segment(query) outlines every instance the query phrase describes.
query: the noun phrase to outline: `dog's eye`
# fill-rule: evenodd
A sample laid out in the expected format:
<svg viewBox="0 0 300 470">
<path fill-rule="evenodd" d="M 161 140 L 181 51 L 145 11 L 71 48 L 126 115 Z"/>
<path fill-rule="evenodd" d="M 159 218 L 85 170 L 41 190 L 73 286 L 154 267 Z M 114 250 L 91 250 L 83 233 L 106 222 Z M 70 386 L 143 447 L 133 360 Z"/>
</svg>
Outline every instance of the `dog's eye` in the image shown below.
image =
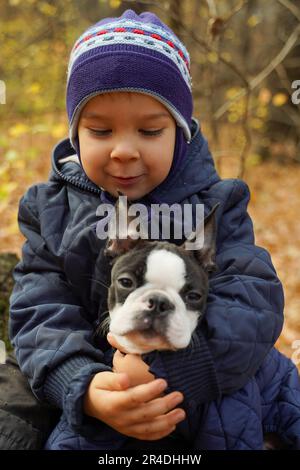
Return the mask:
<svg viewBox="0 0 300 470">
<path fill-rule="evenodd" d="M 132 279 L 124 277 L 118 279 L 118 283 L 124 288 L 130 288 L 133 286 L 133 282 Z"/>
<path fill-rule="evenodd" d="M 186 297 L 187 301 L 192 302 L 197 302 L 201 301 L 202 297 L 203 296 L 199 293 L 195 291 L 191 291 L 186 294 Z"/>
</svg>

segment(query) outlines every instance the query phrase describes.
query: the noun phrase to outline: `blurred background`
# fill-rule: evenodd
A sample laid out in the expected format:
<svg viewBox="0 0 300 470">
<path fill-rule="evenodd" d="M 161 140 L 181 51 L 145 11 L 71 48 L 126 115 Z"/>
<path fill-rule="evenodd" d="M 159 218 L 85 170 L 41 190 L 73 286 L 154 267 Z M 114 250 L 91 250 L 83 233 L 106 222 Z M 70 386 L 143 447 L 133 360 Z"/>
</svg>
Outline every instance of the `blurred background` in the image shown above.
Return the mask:
<svg viewBox="0 0 300 470">
<path fill-rule="evenodd" d="M 286 300 L 284 329 L 277 345 L 281 351 L 300 362 L 300 219 L 299 214 L 300 186 L 300 0 L 175 0 L 153 1 L 89 0 L 0 0 L 0 251 L 1 255 L 0 278 L 0 338 L 6 339 L 7 305 L 11 287 L 11 269 L 20 254 L 24 240 L 18 229 L 17 216 L 19 199 L 31 184 L 48 180 L 51 150 L 57 141 L 67 136 L 67 120 L 65 108 L 65 90 L 67 63 L 73 43 L 86 27 L 107 16 L 118 16 L 129 7 L 138 13 L 151 10 L 161 17 L 185 43 L 190 53 L 195 108 L 194 115 L 200 120 L 202 129 L 208 140 L 218 170 L 222 178 L 242 178 L 248 183 L 251 193 L 249 212 L 253 220 L 257 245 L 263 246 L 269 251 L 278 274 L 284 286 Z"/>
</svg>

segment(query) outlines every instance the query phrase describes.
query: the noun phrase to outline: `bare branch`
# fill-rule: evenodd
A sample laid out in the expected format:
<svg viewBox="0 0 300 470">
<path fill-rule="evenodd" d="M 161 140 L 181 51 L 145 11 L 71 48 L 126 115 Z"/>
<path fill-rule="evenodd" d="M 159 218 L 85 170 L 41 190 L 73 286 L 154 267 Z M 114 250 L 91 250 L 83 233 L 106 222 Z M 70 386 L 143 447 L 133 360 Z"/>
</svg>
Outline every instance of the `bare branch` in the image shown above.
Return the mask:
<svg viewBox="0 0 300 470">
<path fill-rule="evenodd" d="M 206 1 L 208 8 L 210 16 L 215 18 L 216 16 L 217 18 L 217 11 L 216 4 L 214 0 L 206 0 Z"/>
<path fill-rule="evenodd" d="M 242 121 L 242 127 L 245 139 L 245 141 L 240 157 L 240 165 L 238 177 L 241 179 L 244 177 L 245 167 L 246 160 L 251 147 L 251 133 L 249 125 L 249 118 L 250 102 L 250 98 L 251 92 L 249 88 L 246 94 L 246 98 L 245 110 Z"/>
<path fill-rule="evenodd" d="M 198 44 L 207 52 L 213 52 L 217 54 L 219 61 L 231 69 L 241 80 L 244 84 L 247 89 L 248 85 L 248 81 L 243 74 L 237 67 L 233 62 L 226 60 L 223 56 L 218 54 L 218 52 L 214 47 L 210 46 L 203 40 L 196 35 L 193 30 L 191 30 L 181 23 L 181 31 L 187 34 L 192 40 Z M 146 0 L 139 0 L 139 3 L 147 5 L 152 5 L 156 7 L 160 10 L 164 12 L 169 18 L 171 17 L 178 21 L 179 19 L 177 14 L 169 10 L 165 4 L 155 3 L 157 2 Z M 129 3 L 133 3 L 137 0 L 124 0 L 124 2 Z"/>
<path fill-rule="evenodd" d="M 277 0 L 280 4 L 286 8 L 300 21 L 300 9 L 289 0 Z"/>
<path fill-rule="evenodd" d="M 292 49 L 296 43 L 299 37 L 300 33 L 300 24 L 294 30 L 288 39 L 285 45 L 273 60 L 254 78 L 249 82 L 249 86 L 251 91 L 264 81 L 266 77 L 270 75 L 275 68 L 281 63 Z M 247 88 L 242 90 L 238 93 L 230 100 L 225 103 L 217 110 L 215 114 L 215 118 L 218 119 L 225 114 L 232 104 L 239 99 L 247 94 Z"/>
<path fill-rule="evenodd" d="M 241 0 L 232 10 L 230 14 L 223 20 L 227 23 L 231 20 L 233 16 L 239 12 L 249 1 L 250 0 Z"/>
<path fill-rule="evenodd" d="M 283 64 L 281 62 L 275 69 L 276 72 L 283 86 L 290 95 L 291 89 L 291 83 L 286 70 Z"/>
</svg>

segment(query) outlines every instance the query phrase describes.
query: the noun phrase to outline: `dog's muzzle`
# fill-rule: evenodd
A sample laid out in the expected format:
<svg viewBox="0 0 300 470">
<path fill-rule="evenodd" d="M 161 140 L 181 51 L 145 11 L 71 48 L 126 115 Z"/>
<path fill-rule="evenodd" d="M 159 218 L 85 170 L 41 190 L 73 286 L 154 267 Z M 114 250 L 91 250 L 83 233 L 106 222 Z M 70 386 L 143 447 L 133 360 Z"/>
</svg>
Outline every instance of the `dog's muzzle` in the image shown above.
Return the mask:
<svg viewBox="0 0 300 470">
<path fill-rule="evenodd" d="M 148 310 L 153 315 L 165 316 L 165 315 L 169 313 L 175 309 L 175 305 L 165 296 L 161 294 L 151 294 L 147 300 L 149 305 Z"/>
<path fill-rule="evenodd" d="M 166 327 L 165 323 L 165 319 L 175 310 L 175 306 L 168 297 L 162 294 L 158 293 L 151 293 L 145 301 L 146 306 L 141 313 L 137 315 L 134 321 L 134 325 L 136 330 L 146 332 L 148 329 L 149 335 L 156 333 L 163 334 Z"/>
</svg>

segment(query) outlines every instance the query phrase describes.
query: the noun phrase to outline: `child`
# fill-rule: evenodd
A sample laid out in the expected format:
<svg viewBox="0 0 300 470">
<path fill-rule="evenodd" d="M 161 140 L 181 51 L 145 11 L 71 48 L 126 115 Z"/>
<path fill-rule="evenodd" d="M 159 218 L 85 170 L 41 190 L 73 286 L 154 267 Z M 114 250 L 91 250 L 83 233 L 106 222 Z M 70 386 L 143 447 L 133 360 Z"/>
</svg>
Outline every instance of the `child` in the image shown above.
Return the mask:
<svg viewBox="0 0 300 470">
<path fill-rule="evenodd" d="M 76 41 L 70 57 L 66 99 L 71 135 L 55 147 L 52 157 L 52 171 L 48 182 L 31 187 L 20 202 L 19 221 L 21 230 L 27 239 L 23 249 L 23 258 L 15 270 L 15 287 L 11 297 L 10 334 L 22 372 L 28 379 L 36 397 L 63 410 L 63 417 L 46 443 L 46 449 L 178 448 L 179 444 L 187 448 L 261 448 L 263 438 L 244 435 L 233 441 L 226 432 L 218 439 L 219 425 L 213 426 L 229 409 L 231 418 L 236 413 L 247 424 L 249 411 L 254 415 L 258 406 L 248 400 L 247 409 L 221 407 L 221 396 L 230 394 L 234 403 L 242 402 L 245 395 L 258 396 L 261 371 L 257 372 L 280 334 L 283 320 L 283 292 L 267 251 L 255 246 L 252 223 L 246 211 L 250 193 L 245 183 L 238 180 L 221 180 L 215 170 L 212 158 L 197 121 L 192 117 L 193 106 L 188 52 L 172 31 L 149 11 L 138 15 L 128 9 L 120 18 L 106 18 L 90 28 Z M 103 253 L 105 242 L 97 237 L 95 227 L 98 219 L 96 211 L 100 202 L 115 203 L 118 188 L 132 200 L 142 202 L 148 206 L 152 203 L 204 204 L 206 213 L 218 201 L 217 264 L 220 270 L 211 279 L 206 316 L 197 329 L 193 346 L 176 352 L 155 352 L 141 357 L 114 353 L 114 371 L 111 361 L 112 350 L 105 337 L 95 335 L 103 312 L 107 310 L 106 298 L 110 272 Z M 295 382 L 295 368 L 274 350 L 266 364 L 283 364 L 284 376 L 290 372 Z"/>
</svg>

